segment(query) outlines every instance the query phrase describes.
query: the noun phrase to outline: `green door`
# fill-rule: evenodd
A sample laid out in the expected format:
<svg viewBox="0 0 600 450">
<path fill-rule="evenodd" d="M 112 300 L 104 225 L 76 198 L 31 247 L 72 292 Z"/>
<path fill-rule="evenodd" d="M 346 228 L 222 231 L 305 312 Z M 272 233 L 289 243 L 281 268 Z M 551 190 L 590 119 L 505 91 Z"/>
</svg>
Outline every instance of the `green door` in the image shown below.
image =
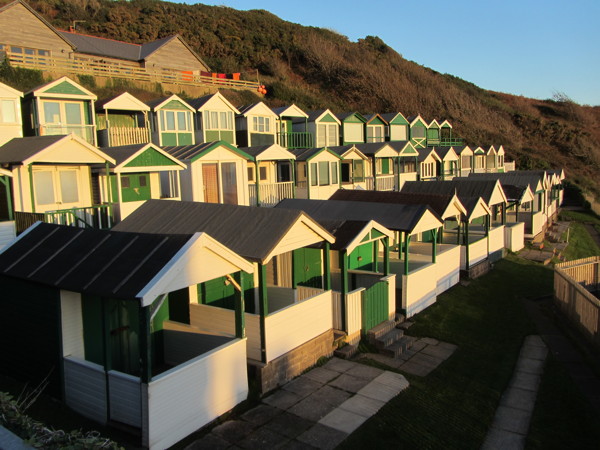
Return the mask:
<svg viewBox="0 0 600 450">
<path fill-rule="evenodd" d="M 133 375 L 139 375 L 140 366 L 139 343 L 139 330 L 138 303 L 134 301 L 111 299 L 108 303 L 109 329 L 110 365 L 111 369 Z"/>
<path fill-rule="evenodd" d="M 366 270 L 371 271 L 373 270 L 374 256 L 374 242 L 368 242 L 370 243 L 363 244 L 355 248 L 350 254 L 348 260 L 348 268 L 351 270 Z"/>
<path fill-rule="evenodd" d="M 384 281 L 380 281 L 363 291 L 362 298 L 362 333 L 364 334 L 371 329 L 388 319 L 388 300 L 389 295 L 388 282 Z"/>
<path fill-rule="evenodd" d="M 220 277 L 198 285 L 198 293 L 199 303 L 234 310 L 235 306 L 236 290 L 232 283 L 229 282 L 226 277 Z M 245 305 L 246 305 L 246 312 L 253 312 L 254 296 L 254 281 L 252 275 L 245 275 L 243 284 Z"/>
<path fill-rule="evenodd" d="M 303 248 L 302 249 L 298 249 L 293 252 L 293 263 L 295 278 L 298 285 L 317 288 L 322 288 L 321 254 L 321 249 Z"/>
<path fill-rule="evenodd" d="M 122 199 L 123 202 L 128 202 L 148 200 L 151 199 L 150 177 L 148 173 L 133 173 L 129 174 L 122 174 L 121 177 Z"/>
</svg>

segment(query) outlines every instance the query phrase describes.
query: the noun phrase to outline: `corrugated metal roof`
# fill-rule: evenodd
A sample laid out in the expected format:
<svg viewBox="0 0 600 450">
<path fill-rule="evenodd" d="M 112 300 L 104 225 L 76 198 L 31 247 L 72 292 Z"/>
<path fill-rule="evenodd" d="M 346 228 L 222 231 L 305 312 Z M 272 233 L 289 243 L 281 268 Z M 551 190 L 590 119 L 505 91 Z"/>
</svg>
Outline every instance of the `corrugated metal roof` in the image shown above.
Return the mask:
<svg viewBox="0 0 600 450">
<path fill-rule="evenodd" d="M 481 197 L 485 202 L 489 204 L 491 198 L 498 180 L 474 180 L 466 178 L 460 178 L 447 181 L 429 181 L 425 182 L 415 181 L 405 182 L 400 192 L 423 193 L 427 193 L 451 195 L 456 193 L 463 204 L 465 204 L 464 199 L 471 197 Z"/>
<path fill-rule="evenodd" d="M 355 145 L 362 153 L 368 156 L 374 156 L 378 152 L 384 147 L 391 144 L 388 142 L 383 142 L 379 143 L 360 143 Z M 395 147 L 389 146 L 393 148 Z"/>
<path fill-rule="evenodd" d="M 324 200 L 289 199 L 283 199 L 274 209 L 283 209 L 302 210 L 319 222 L 336 221 L 368 221 L 373 220 L 391 230 L 411 232 L 426 211 L 431 211 L 434 216 L 439 217 L 427 205 L 408 205 L 385 203 L 377 203 L 346 201 Z"/>
<path fill-rule="evenodd" d="M 14 138 L 3 145 L 0 149 L 0 163 L 7 164 L 21 163 L 34 156 L 51 145 L 65 138 L 65 135 L 48 135 L 46 136 L 38 136 L 18 138 Z"/>
<path fill-rule="evenodd" d="M 38 223 L 0 255 L 0 273 L 4 275 L 76 292 L 113 298 L 134 299 L 150 282 L 191 238 L 190 234 L 182 235 L 144 234 L 79 228 L 42 223 Z"/>
<path fill-rule="evenodd" d="M 196 232 L 205 232 L 241 256 L 256 262 L 263 262 L 294 224 L 301 218 L 306 216 L 303 211 L 244 206 L 161 200 L 150 200 L 114 227 L 114 231 L 133 231 L 147 233 L 190 234 Z"/>
<path fill-rule="evenodd" d="M 321 109 L 323 110 L 308 111 L 306 112 L 308 116 L 308 122 L 312 122 L 319 118 L 319 117 L 327 111 L 329 110 L 325 109 Z"/>
<path fill-rule="evenodd" d="M 387 191 L 372 191 L 345 189 L 340 189 L 331 196 L 329 200 L 351 201 L 362 202 L 385 203 L 412 205 L 427 205 L 440 216 L 444 213 L 454 195 L 422 193 L 410 193 Z"/>
<path fill-rule="evenodd" d="M 129 145 L 110 147 L 106 147 L 102 149 L 103 152 L 115 159 L 115 165 L 119 165 L 125 161 L 129 158 L 134 154 L 139 151 L 143 148 L 149 144 L 133 144 Z"/>
<path fill-rule="evenodd" d="M 479 174 L 475 173 L 471 173 L 468 175 L 468 179 L 473 180 L 499 180 L 503 187 L 508 186 L 517 186 L 523 188 L 529 186 L 533 193 L 535 191 L 537 184 L 543 182 L 544 177 L 543 172 L 538 173 L 526 171 L 513 171 L 505 173 L 483 173 Z"/>
<path fill-rule="evenodd" d="M 235 153 L 248 160 L 252 160 L 254 158 L 239 148 L 233 146 L 224 141 L 216 141 L 214 142 L 209 142 L 198 144 L 179 146 L 162 147 L 163 151 L 176 158 L 181 161 L 188 160 L 194 160 L 197 158 L 210 151 L 218 146 L 223 146 Z"/>
</svg>

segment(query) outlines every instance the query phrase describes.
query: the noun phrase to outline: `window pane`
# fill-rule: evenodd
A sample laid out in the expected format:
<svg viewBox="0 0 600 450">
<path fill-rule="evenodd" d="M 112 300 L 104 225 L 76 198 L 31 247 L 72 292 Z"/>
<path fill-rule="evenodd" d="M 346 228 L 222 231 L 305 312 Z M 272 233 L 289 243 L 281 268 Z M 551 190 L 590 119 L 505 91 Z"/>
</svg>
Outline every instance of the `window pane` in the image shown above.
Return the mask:
<svg viewBox="0 0 600 450">
<path fill-rule="evenodd" d="M 254 167 L 249 167 L 247 168 L 248 176 L 248 181 L 252 182 L 253 180 L 254 182 Z"/>
<path fill-rule="evenodd" d="M 67 171 L 60 171 L 59 173 L 61 194 L 61 199 L 63 203 L 75 203 L 79 201 L 78 192 L 77 171 L 73 170 Z"/>
<path fill-rule="evenodd" d="M 270 132 L 270 118 L 264 118 L 265 124 L 264 131 L 268 133 Z"/>
<path fill-rule="evenodd" d="M 337 146 L 338 144 L 337 125 L 335 124 L 331 124 L 329 125 L 327 141 L 327 146 Z"/>
<path fill-rule="evenodd" d="M 23 53 L 23 49 L 20 47 L 12 46 L 11 48 L 11 52 L 14 53 L 19 53 L 19 54 Z"/>
<path fill-rule="evenodd" d="M 353 174 L 354 180 L 360 182 L 360 181 L 364 181 L 364 161 L 362 160 L 355 160 L 354 163 Z"/>
<path fill-rule="evenodd" d="M 329 163 L 325 161 L 321 161 L 323 162 L 319 162 L 319 185 L 328 185 L 330 184 L 329 179 Z"/>
<path fill-rule="evenodd" d="M 260 181 L 264 181 L 267 180 L 267 168 L 265 167 L 259 167 L 259 173 Z"/>
<path fill-rule="evenodd" d="M 139 186 L 142 187 L 146 187 L 147 185 L 147 176 L 145 175 L 140 175 L 139 178 Z"/>
<path fill-rule="evenodd" d="M 228 124 L 228 117 L 227 112 L 221 112 L 219 113 L 220 117 L 220 129 L 229 129 Z"/>
<path fill-rule="evenodd" d="M 223 203 L 228 204 L 238 204 L 237 188 L 236 171 L 236 164 L 231 162 L 229 163 L 222 163 L 221 166 L 222 191 L 223 193 Z"/>
<path fill-rule="evenodd" d="M 332 162 L 331 165 L 331 172 L 332 184 L 338 184 L 338 163 L 336 162 Z"/>
<path fill-rule="evenodd" d="M 208 114 L 210 114 L 210 124 L 208 128 L 211 129 L 218 129 L 219 127 L 218 116 L 218 112 L 214 111 L 212 111 Z"/>
<path fill-rule="evenodd" d="M 187 129 L 186 116 L 186 112 L 182 111 L 178 111 L 180 112 L 177 112 L 177 124 L 178 128 L 177 129 L 181 131 L 185 131 Z"/>
<path fill-rule="evenodd" d="M 160 186 L 161 198 L 174 198 L 179 197 L 177 179 L 177 172 L 173 171 L 165 171 L 160 173 Z"/>
<path fill-rule="evenodd" d="M 317 146 L 318 148 L 325 147 L 326 143 L 327 125 L 325 124 L 318 124 L 317 131 Z"/>
<path fill-rule="evenodd" d="M 173 111 L 165 111 L 166 121 L 166 130 L 175 130 L 175 115 Z"/>
<path fill-rule="evenodd" d="M 316 186 L 318 183 L 318 173 L 317 164 L 315 163 L 311 163 L 310 166 L 310 182 L 311 186 Z"/>
<path fill-rule="evenodd" d="M 15 105 L 14 101 L 10 100 L 2 100 L 2 113 L 1 111 L 2 116 L 1 118 L 3 123 L 16 123 Z"/>
<path fill-rule="evenodd" d="M 44 112 L 45 123 L 51 123 L 55 124 L 60 123 L 60 110 L 59 103 L 55 102 L 43 102 L 43 106 Z"/>
<path fill-rule="evenodd" d="M 54 194 L 53 177 L 52 172 L 48 171 L 38 171 L 33 174 L 36 203 L 39 205 L 45 205 L 52 204 L 56 203 Z"/>
<path fill-rule="evenodd" d="M 79 125 L 83 124 L 81 106 L 80 104 L 72 103 L 66 103 L 65 105 L 66 119 L 66 123 L 72 125 Z"/>
<path fill-rule="evenodd" d="M 122 188 L 130 188 L 130 180 L 128 176 L 124 176 L 122 177 L 121 178 L 121 184 Z"/>
</svg>

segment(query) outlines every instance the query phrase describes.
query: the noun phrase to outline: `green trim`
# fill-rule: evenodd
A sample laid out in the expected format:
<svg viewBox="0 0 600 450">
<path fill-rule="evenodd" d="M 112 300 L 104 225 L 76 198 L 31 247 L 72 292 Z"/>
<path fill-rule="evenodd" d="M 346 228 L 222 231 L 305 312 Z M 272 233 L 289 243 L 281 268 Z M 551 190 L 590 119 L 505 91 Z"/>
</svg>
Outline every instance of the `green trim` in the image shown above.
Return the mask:
<svg viewBox="0 0 600 450">
<path fill-rule="evenodd" d="M 152 352 L 151 339 L 150 306 L 143 307 L 139 306 L 139 343 L 140 365 L 140 377 L 142 383 L 149 383 L 152 377 Z"/>
<path fill-rule="evenodd" d="M 180 101 L 175 99 L 171 100 L 167 103 L 163 105 L 159 108 L 157 108 L 157 112 L 159 110 L 183 110 L 190 111 L 190 108 L 188 107 Z"/>
<path fill-rule="evenodd" d="M 338 123 L 338 119 L 337 121 L 331 114 L 327 113 L 326 115 L 319 120 L 319 122 Z"/>
<path fill-rule="evenodd" d="M 437 254 L 437 244 L 438 232 L 437 228 L 430 231 L 432 231 L 432 263 L 436 264 Z"/>
<path fill-rule="evenodd" d="M 194 156 L 190 161 L 193 162 L 203 157 L 220 146 L 226 147 L 228 149 L 242 157 L 248 161 L 253 161 L 253 157 L 245 152 L 225 141 L 221 140 L 213 143 L 208 147 L 198 154 Z"/>
<path fill-rule="evenodd" d="M 347 298 L 348 290 L 348 257 L 347 252 L 344 250 L 339 252 L 339 263 L 341 271 L 341 297 L 342 295 L 341 307 L 342 331 L 347 332 L 346 309 Z"/>
<path fill-rule="evenodd" d="M 391 125 L 411 125 L 401 113 L 399 113 L 388 123 Z"/>
<path fill-rule="evenodd" d="M 268 310 L 267 282 L 266 269 L 263 264 L 258 264 L 259 286 L 259 304 L 260 326 L 260 336 L 261 360 L 263 363 L 267 363 L 266 345 L 266 317 Z"/>
<path fill-rule="evenodd" d="M 28 167 L 29 180 L 30 190 L 31 207 L 32 213 L 36 213 L 35 203 L 34 190 L 33 175 L 32 164 L 29 164 Z"/>
<path fill-rule="evenodd" d="M 69 95 L 86 96 L 93 100 L 93 96 L 91 96 L 87 93 L 82 90 L 79 86 L 73 83 L 66 80 L 48 89 L 39 92 L 38 96 L 43 98 L 43 94 L 62 94 Z"/>
<path fill-rule="evenodd" d="M 324 290 L 331 290 L 331 272 L 330 249 L 330 242 L 325 241 L 323 249 L 323 255 L 324 277 Z"/>
<path fill-rule="evenodd" d="M 367 121 L 367 125 L 387 125 L 383 120 L 376 115 L 377 116 L 373 117 L 370 121 Z"/>
<path fill-rule="evenodd" d="M 343 158 L 339 155 L 336 153 L 332 151 L 327 147 L 323 147 L 316 152 L 305 160 L 307 162 L 308 162 L 314 158 L 319 155 L 323 152 L 327 152 L 334 156 L 340 160 L 343 160 Z"/>
<path fill-rule="evenodd" d="M 409 259 L 408 257 L 409 253 L 409 248 L 411 237 L 410 235 L 406 234 L 404 250 L 404 275 L 408 275 L 409 269 Z"/>
<path fill-rule="evenodd" d="M 10 180 L 8 176 L 0 176 L 0 182 L 5 185 L 5 191 L 7 206 L 8 212 L 7 210 L 9 220 L 13 220 L 13 211 L 11 193 L 11 184 Z"/>
<path fill-rule="evenodd" d="M 388 276 L 390 273 L 390 252 L 389 237 L 385 236 L 383 240 L 384 249 L 384 253 L 383 268 L 384 276 Z"/>
<path fill-rule="evenodd" d="M 245 274 L 242 270 L 234 275 L 234 278 L 241 288 L 239 291 L 236 288 L 235 301 L 235 323 L 236 337 L 242 339 L 245 337 L 245 309 L 244 288 Z"/>
<path fill-rule="evenodd" d="M 353 114 L 345 118 L 342 122 L 343 123 L 366 123 L 367 121 L 365 117 L 358 113 L 353 113 Z"/>
</svg>

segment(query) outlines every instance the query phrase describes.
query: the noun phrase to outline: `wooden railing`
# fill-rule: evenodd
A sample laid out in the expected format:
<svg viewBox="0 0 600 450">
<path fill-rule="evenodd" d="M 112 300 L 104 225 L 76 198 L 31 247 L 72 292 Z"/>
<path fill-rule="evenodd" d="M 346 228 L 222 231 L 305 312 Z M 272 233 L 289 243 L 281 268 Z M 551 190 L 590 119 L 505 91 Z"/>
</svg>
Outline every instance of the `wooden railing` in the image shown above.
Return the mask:
<svg viewBox="0 0 600 450">
<path fill-rule="evenodd" d="M 46 124 L 38 126 L 37 135 L 41 136 L 46 135 L 68 135 L 72 133 L 81 138 L 92 145 L 96 145 L 95 126 L 93 125 L 81 125 L 59 124 Z"/>
<path fill-rule="evenodd" d="M 129 79 L 137 81 L 143 81 L 193 86 L 201 86 L 212 85 L 225 88 L 242 89 L 257 89 L 261 84 L 257 81 L 246 81 L 220 78 L 209 76 L 203 76 L 177 70 L 164 68 L 154 71 L 147 70 L 146 68 L 133 66 L 125 63 L 112 62 L 96 59 L 75 59 L 53 56 L 26 55 L 8 52 L 4 52 L 7 61 L 12 66 L 51 72 L 75 74 L 81 74 L 104 77 Z"/>
<path fill-rule="evenodd" d="M 44 213 L 44 222 L 77 227 L 82 228 L 109 229 L 113 226 L 113 209 L 111 204 L 105 204 L 87 207 L 75 208 L 60 210 L 48 211 Z"/>
<path fill-rule="evenodd" d="M 150 129 L 143 127 L 111 127 L 103 130 L 99 130 L 99 135 L 103 135 L 107 136 L 106 140 L 107 146 L 118 146 L 147 143 L 151 142 Z"/>
<path fill-rule="evenodd" d="M 376 175 L 376 182 L 373 177 L 366 177 L 367 185 L 366 190 L 375 190 L 375 183 L 376 185 L 376 191 L 391 191 L 395 190 L 396 185 L 396 181 L 397 175 L 392 174 L 390 175 Z"/>
<path fill-rule="evenodd" d="M 282 200 L 289 198 L 294 198 L 294 191 L 293 182 L 286 182 L 263 184 L 259 184 L 258 194 L 259 192 L 259 206 L 265 206 L 270 207 L 274 206 Z M 250 205 L 257 205 L 257 193 L 256 184 L 252 183 L 249 186 Z"/>
<path fill-rule="evenodd" d="M 313 138 L 312 133 L 308 132 L 281 132 L 277 134 L 277 140 L 279 144 L 283 147 L 290 149 L 296 149 L 313 148 Z"/>
<path fill-rule="evenodd" d="M 554 280 L 554 295 L 555 303 L 573 325 L 581 331 L 592 344 L 600 347 L 600 301 L 591 291 L 598 291 L 599 281 L 600 257 L 595 256 L 555 265 Z"/>
<path fill-rule="evenodd" d="M 504 168 L 506 172 L 511 171 L 515 171 L 515 162 L 513 161 L 509 162 L 505 161 L 504 164 Z"/>
<path fill-rule="evenodd" d="M 44 221 L 44 213 L 31 213 L 27 212 L 15 211 L 14 215 L 15 221 L 15 227 L 17 235 L 21 233 L 38 221 Z"/>
</svg>

